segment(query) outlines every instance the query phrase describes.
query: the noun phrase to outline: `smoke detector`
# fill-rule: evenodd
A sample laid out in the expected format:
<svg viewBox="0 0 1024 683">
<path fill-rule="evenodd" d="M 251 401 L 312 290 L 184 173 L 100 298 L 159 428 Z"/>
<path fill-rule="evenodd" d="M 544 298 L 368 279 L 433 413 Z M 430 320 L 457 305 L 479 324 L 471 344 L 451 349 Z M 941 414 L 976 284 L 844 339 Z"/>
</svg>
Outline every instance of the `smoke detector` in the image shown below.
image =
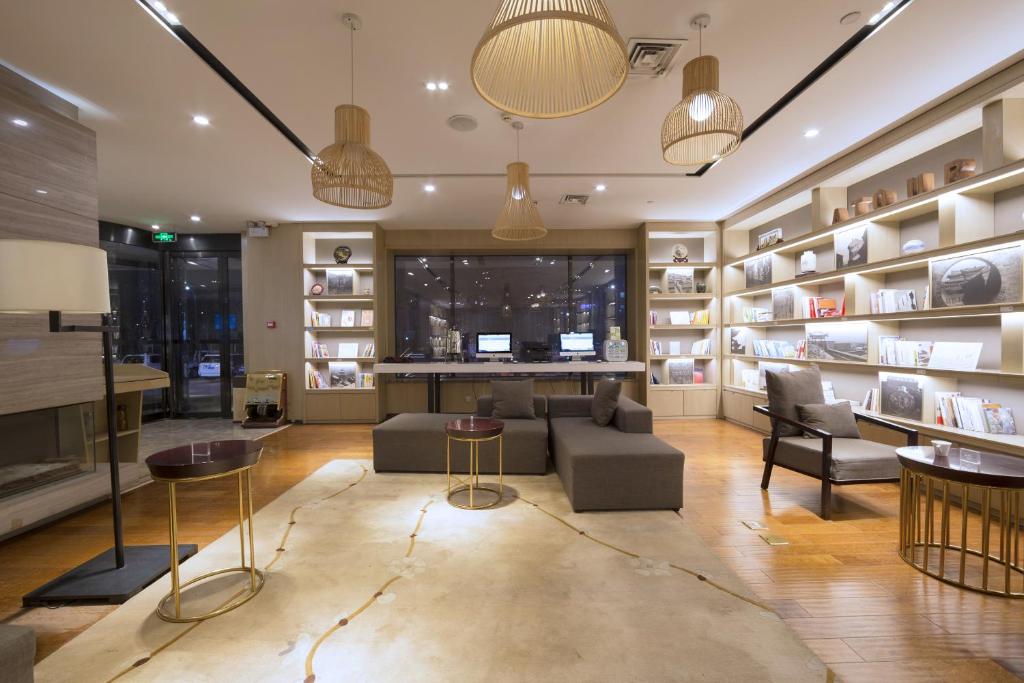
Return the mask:
<svg viewBox="0 0 1024 683">
<path fill-rule="evenodd" d="M 582 206 L 586 204 L 590 197 L 589 195 L 583 194 L 565 194 L 559 199 L 559 204 L 568 205 L 573 205 Z"/>
<path fill-rule="evenodd" d="M 670 71 L 674 60 L 682 45 L 686 44 L 686 39 L 658 38 L 630 38 L 627 47 L 627 56 L 630 66 L 630 75 L 651 78 L 663 76 Z"/>
<path fill-rule="evenodd" d="M 478 124 L 476 118 L 470 115 L 461 114 L 457 114 L 447 118 L 447 125 L 453 129 L 460 132 L 469 132 L 476 129 Z"/>
</svg>

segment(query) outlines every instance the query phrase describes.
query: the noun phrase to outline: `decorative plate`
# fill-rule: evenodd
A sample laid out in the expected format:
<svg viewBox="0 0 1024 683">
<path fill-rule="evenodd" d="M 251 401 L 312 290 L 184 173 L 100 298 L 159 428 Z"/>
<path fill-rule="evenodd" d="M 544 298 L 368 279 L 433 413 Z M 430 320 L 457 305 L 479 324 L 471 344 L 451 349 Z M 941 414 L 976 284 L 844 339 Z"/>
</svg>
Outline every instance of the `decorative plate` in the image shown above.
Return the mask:
<svg viewBox="0 0 1024 683">
<path fill-rule="evenodd" d="M 352 249 L 344 245 L 336 247 L 333 254 L 337 264 L 346 264 L 352 255 Z"/>
<path fill-rule="evenodd" d="M 672 246 L 673 263 L 679 263 L 688 262 L 688 249 L 682 244 L 676 244 Z"/>
<path fill-rule="evenodd" d="M 315 283 L 310 290 L 310 295 L 318 296 L 324 293 L 324 285 L 320 283 Z"/>
</svg>

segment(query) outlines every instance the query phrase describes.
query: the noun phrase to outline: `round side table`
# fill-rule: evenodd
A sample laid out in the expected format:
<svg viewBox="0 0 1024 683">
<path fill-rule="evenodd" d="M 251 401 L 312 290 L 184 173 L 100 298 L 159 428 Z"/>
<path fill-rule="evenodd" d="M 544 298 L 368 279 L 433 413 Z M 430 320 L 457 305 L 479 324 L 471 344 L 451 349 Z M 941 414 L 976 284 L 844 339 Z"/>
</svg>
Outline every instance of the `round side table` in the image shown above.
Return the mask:
<svg viewBox="0 0 1024 683">
<path fill-rule="evenodd" d="M 969 451 L 978 456 L 969 461 L 962 459 L 965 449 L 950 449 L 948 456 L 937 456 L 931 446 L 915 446 L 895 449 L 901 465 L 899 523 L 899 552 L 904 561 L 926 574 L 950 584 L 989 594 L 1017 598 L 1024 598 L 1024 565 L 1021 560 L 1022 501 L 1024 497 L 1024 460 L 1012 456 L 987 452 Z M 951 513 L 951 496 L 959 499 L 958 510 Z M 972 503 L 979 507 L 980 515 L 969 512 Z M 995 539 L 998 547 L 991 549 Z"/>
<path fill-rule="evenodd" d="M 209 454 L 193 455 L 192 444 L 157 452 L 145 460 L 154 480 L 166 483 L 168 488 L 172 590 L 159 601 L 156 612 L 162 620 L 178 623 L 201 621 L 227 612 L 245 603 L 257 594 L 264 585 L 264 576 L 255 566 L 252 508 L 252 493 L 251 470 L 260 460 L 262 448 L 257 442 L 246 440 L 209 441 Z M 205 481 L 237 474 L 238 482 L 238 509 L 241 561 L 240 566 L 212 571 L 180 584 L 177 557 L 177 515 L 176 488 L 178 484 Z M 184 588 L 211 577 L 232 572 L 244 572 L 249 574 L 249 588 L 217 609 L 199 615 L 183 616 L 181 609 L 181 593 Z M 244 521 L 247 516 L 248 523 L 249 565 L 246 565 L 246 542 Z M 173 598 L 173 611 L 166 604 Z M 243 482 L 247 495 L 247 505 L 243 489 Z"/>
<path fill-rule="evenodd" d="M 496 506 L 503 498 L 503 436 L 504 422 L 495 419 L 470 417 L 449 421 L 446 425 L 446 465 L 448 481 L 447 499 L 450 505 L 463 509 L 482 509 Z M 498 482 L 496 487 L 492 484 L 479 484 L 479 447 L 482 442 L 498 440 Z M 455 476 L 460 485 L 453 489 L 451 459 L 452 441 L 469 443 L 469 464 L 467 481 Z M 486 492 L 495 496 L 491 502 L 481 504 L 474 501 L 474 492 Z M 469 491 L 469 505 L 453 501 L 452 496 L 463 491 Z"/>
</svg>

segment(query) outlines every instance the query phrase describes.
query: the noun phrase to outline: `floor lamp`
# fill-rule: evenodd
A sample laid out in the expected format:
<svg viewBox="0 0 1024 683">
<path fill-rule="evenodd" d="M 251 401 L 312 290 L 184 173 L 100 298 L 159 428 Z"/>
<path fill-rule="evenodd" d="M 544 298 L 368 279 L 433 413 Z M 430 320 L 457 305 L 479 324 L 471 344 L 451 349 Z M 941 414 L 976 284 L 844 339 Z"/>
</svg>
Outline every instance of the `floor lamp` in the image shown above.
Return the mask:
<svg viewBox="0 0 1024 683">
<path fill-rule="evenodd" d="M 114 547 L 102 553 L 24 596 L 23 606 L 35 606 L 75 603 L 121 604 L 169 571 L 169 547 L 165 545 L 124 546 L 116 424 L 116 402 L 113 372 L 112 336 L 114 329 L 111 317 L 106 253 L 97 247 L 38 240 L 0 239 L 0 313 L 49 314 L 49 333 L 102 334 L 109 463 L 113 517 Z M 101 314 L 101 325 L 64 325 L 63 314 Z M 182 545 L 178 548 L 179 562 L 197 553 L 197 545 Z"/>
</svg>

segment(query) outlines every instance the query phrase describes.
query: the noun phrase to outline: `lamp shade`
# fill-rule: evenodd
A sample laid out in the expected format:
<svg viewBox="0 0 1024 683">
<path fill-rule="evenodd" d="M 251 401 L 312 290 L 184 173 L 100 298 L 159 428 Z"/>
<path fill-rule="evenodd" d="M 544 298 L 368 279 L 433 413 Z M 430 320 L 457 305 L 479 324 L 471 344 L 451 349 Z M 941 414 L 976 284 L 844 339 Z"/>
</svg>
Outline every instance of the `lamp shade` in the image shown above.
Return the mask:
<svg viewBox="0 0 1024 683">
<path fill-rule="evenodd" d="M 557 118 L 581 113 L 599 105 L 614 95 L 624 83 L 629 70 L 625 46 L 602 0 L 502 0 L 488 28 L 476 48 L 471 61 L 471 77 L 475 88 L 484 99 L 502 111 L 530 118 Z"/>
<path fill-rule="evenodd" d="M 107 258 L 106 252 L 96 247 L 40 240 L 0 239 L 0 313 L 36 313 L 52 311 L 89 314 L 110 312 Z"/>
<path fill-rule="evenodd" d="M 393 176 L 385 161 L 370 148 L 370 117 L 366 109 L 353 105 L 341 105 L 335 108 L 335 142 L 322 150 L 313 163 L 311 177 L 314 198 L 326 203 L 346 208 L 359 209 L 376 209 L 391 205 L 393 193 Z"/>
<path fill-rule="evenodd" d="M 548 232 L 544 225 L 530 193 L 529 185 L 528 164 L 521 162 L 514 162 L 507 165 L 507 192 L 504 204 L 491 234 L 497 239 L 509 241 L 522 241 L 543 238 Z"/>
<path fill-rule="evenodd" d="M 664 119 L 661 137 L 663 157 L 669 163 L 682 166 L 708 163 L 721 159 L 735 151 L 740 144 L 743 127 L 742 113 L 737 103 L 730 97 L 719 91 L 719 62 L 714 56 L 702 56 L 688 62 L 683 70 L 683 98 Z"/>
</svg>

